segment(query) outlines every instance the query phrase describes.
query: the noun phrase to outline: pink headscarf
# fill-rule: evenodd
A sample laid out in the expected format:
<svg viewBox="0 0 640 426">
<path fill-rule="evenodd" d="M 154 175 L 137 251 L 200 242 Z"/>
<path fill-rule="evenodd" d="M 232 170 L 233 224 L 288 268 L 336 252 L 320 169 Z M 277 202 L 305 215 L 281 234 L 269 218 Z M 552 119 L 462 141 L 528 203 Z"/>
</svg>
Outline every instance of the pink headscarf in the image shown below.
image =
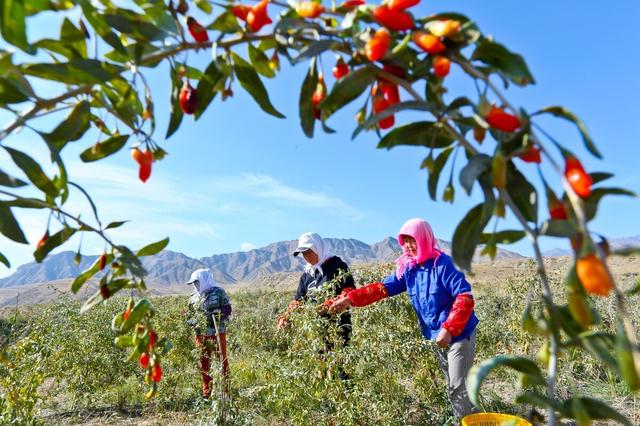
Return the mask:
<svg viewBox="0 0 640 426">
<path fill-rule="evenodd" d="M 409 268 L 422 263 L 429 259 L 436 258 L 442 253 L 437 246 L 437 241 L 429 224 L 425 220 L 417 218 L 413 218 L 404 223 L 400 229 L 398 236 L 398 241 L 403 250 L 403 254 L 396 260 L 396 275 L 398 279 L 401 278 L 405 271 Z M 411 256 L 407 251 L 404 245 L 403 236 L 411 236 L 416 240 L 417 246 L 417 252 L 416 256 Z"/>
</svg>

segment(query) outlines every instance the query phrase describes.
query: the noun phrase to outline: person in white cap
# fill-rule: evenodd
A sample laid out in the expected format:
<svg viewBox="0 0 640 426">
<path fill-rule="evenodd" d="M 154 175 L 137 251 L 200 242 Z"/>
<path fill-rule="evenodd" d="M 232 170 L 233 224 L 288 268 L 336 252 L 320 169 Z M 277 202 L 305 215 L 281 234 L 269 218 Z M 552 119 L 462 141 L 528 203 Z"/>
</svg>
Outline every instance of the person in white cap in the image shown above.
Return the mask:
<svg viewBox="0 0 640 426">
<path fill-rule="evenodd" d="M 306 232 L 299 237 L 297 247 L 293 253 L 293 257 L 301 254 L 306 262 L 304 270 L 300 278 L 299 283 L 294 299 L 289 305 L 286 312 L 278 317 L 277 324 L 279 329 L 284 328 L 289 323 L 289 314 L 305 301 L 321 304 L 327 296 L 337 296 L 356 288 L 347 264 L 339 257 L 331 253 L 326 242 L 316 232 Z M 325 310 L 322 316 L 336 321 L 339 328 L 339 334 L 344 344 L 348 343 L 351 333 L 351 317 L 349 311 L 338 314 L 330 314 Z M 327 350 L 331 349 L 332 345 L 327 339 Z"/>
<path fill-rule="evenodd" d="M 211 386 L 212 378 L 209 372 L 212 348 L 221 362 L 222 369 L 223 391 L 228 394 L 229 378 L 229 366 L 227 356 L 226 339 L 227 323 L 232 310 L 229 298 L 224 290 L 216 284 L 210 269 L 198 269 L 192 273 L 187 283 L 193 286 L 194 290 L 189 303 L 190 312 L 199 314 L 195 317 L 186 322 L 194 327 L 196 345 L 201 351 L 200 363 L 202 380 L 202 396 L 208 399 L 211 395 Z"/>
</svg>

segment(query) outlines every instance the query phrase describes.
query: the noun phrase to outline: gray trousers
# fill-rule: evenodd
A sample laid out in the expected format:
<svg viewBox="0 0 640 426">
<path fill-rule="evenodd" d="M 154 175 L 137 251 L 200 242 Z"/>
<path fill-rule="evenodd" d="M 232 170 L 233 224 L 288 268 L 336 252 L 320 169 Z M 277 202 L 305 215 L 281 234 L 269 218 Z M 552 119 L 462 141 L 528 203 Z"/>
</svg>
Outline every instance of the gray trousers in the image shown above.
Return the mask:
<svg viewBox="0 0 640 426">
<path fill-rule="evenodd" d="M 444 375 L 447 383 L 448 394 L 453 410 L 455 416 L 461 418 L 473 412 L 474 408 L 469 399 L 466 388 L 466 380 L 467 374 L 473 363 L 475 352 L 476 330 L 466 339 L 455 343 L 445 348 L 434 346 L 434 353 Z"/>
</svg>

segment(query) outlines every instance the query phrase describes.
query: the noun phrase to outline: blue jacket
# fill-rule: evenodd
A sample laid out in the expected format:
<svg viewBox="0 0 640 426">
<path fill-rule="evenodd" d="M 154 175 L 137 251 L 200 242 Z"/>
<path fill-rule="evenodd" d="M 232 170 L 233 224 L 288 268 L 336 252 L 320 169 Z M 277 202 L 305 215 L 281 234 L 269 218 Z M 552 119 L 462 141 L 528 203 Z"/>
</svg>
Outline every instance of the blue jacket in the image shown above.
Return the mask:
<svg viewBox="0 0 640 426">
<path fill-rule="evenodd" d="M 450 257 L 443 253 L 438 257 L 434 268 L 434 259 L 428 260 L 423 264 L 407 269 L 399 280 L 394 273 L 382 281 L 390 297 L 407 291 L 418 318 L 422 333 L 428 339 L 434 341 L 447 318 L 457 295 L 464 293 L 471 293 L 471 288 L 463 273 L 455 268 Z M 472 333 L 479 321 L 474 311 L 461 334 L 452 338 L 452 344 L 465 339 Z"/>
</svg>

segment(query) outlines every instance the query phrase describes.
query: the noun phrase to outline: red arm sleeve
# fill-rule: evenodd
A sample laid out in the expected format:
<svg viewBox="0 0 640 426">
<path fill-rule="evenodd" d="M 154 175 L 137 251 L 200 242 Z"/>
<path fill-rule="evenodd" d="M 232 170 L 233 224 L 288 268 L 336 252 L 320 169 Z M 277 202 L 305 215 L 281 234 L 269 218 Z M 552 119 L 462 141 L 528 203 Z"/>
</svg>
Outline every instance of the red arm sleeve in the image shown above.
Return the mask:
<svg viewBox="0 0 640 426">
<path fill-rule="evenodd" d="M 443 328 L 447 329 L 452 336 L 455 337 L 461 334 L 465 327 L 472 313 L 475 302 L 471 294 L 461 294 L 457 295 L 447 319 L 443 324 Z"/>
<path fill-rule="evenodd" d="M 373 283 L 347 292 L 346 294 L 350 301 L 352 306 L 361 307 L 369 305 L 382 299 L 388 297 L 388 293 L 384 284 L 377 282 L 379 283 Z"/>
</svg>

